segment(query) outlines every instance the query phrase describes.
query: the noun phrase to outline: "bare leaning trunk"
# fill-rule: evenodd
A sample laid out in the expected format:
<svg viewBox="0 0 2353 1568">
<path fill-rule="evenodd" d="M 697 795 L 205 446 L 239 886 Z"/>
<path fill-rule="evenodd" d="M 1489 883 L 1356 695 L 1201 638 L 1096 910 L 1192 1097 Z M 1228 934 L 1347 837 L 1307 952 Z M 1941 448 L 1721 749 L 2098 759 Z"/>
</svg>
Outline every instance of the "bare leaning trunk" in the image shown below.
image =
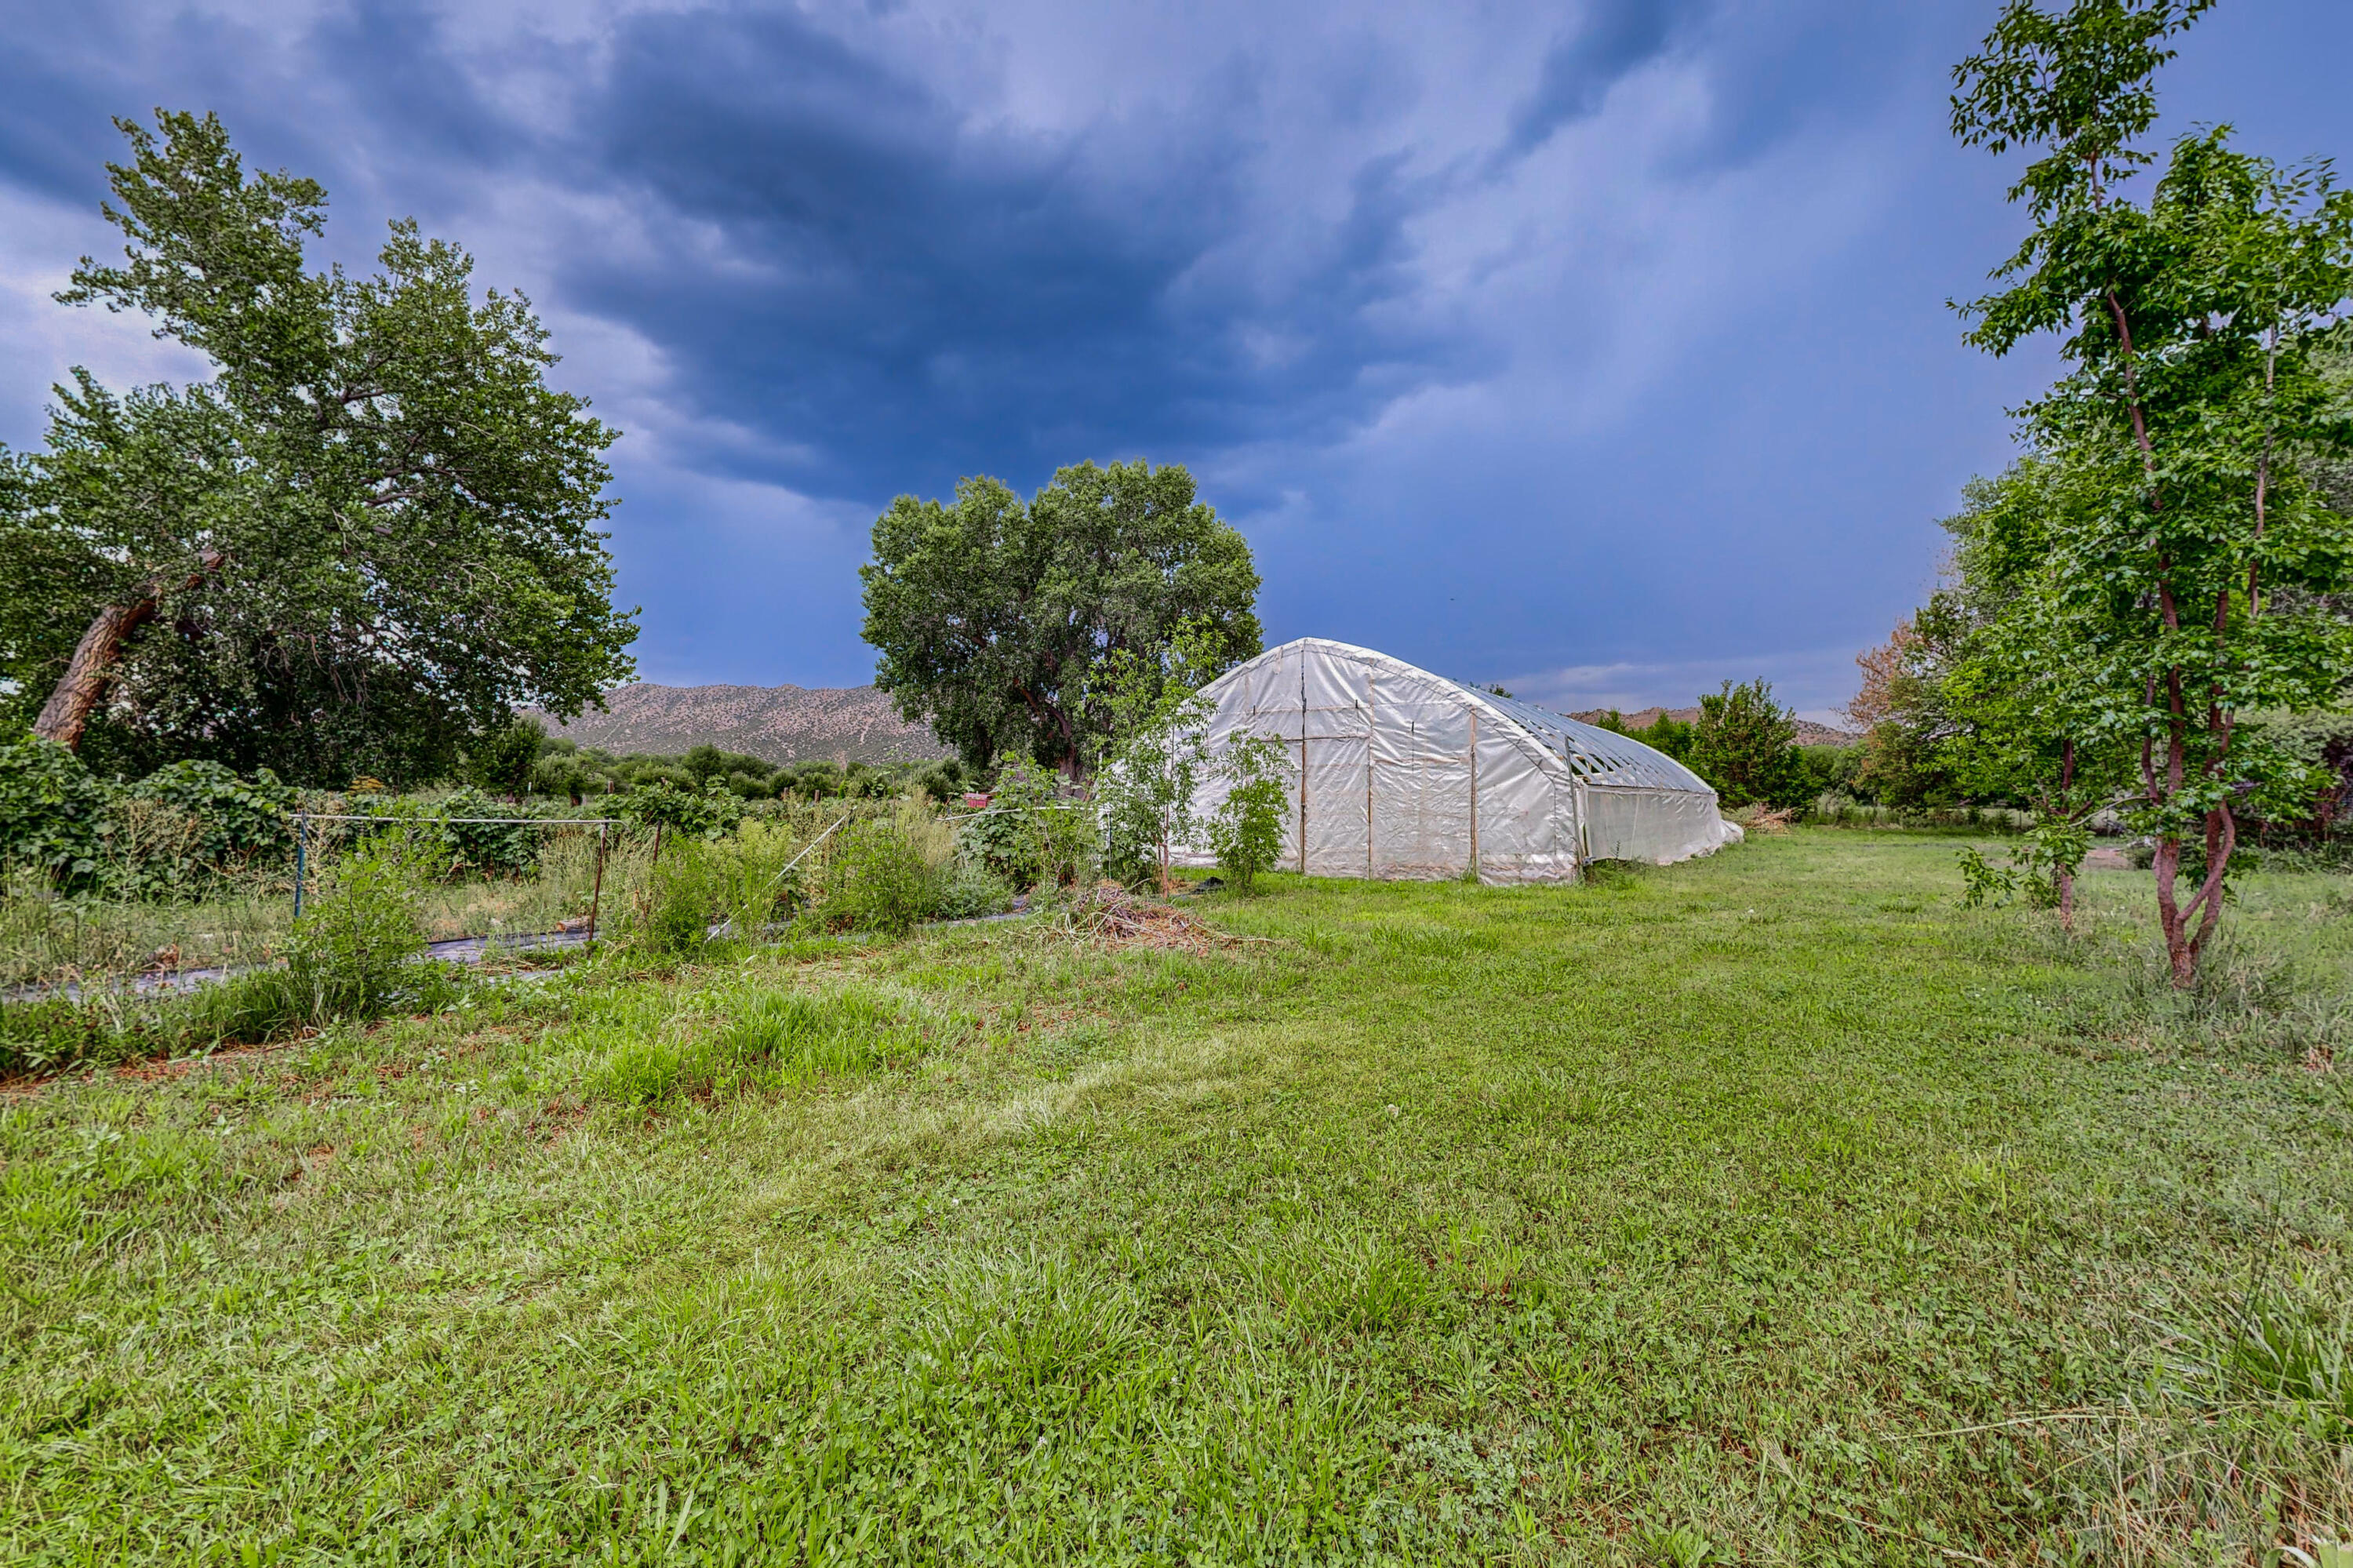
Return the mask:
<svg viewBox="0 0 2353 1568">
<path fill-rule="evenodd" d="M 113 605 L 103 608 L 79 640 L 68 668 L 43 705 L 33 730 L 37 736 L 75 750 L 109 684 L 122 645 L 132 633 L 154 617 L 158 600 L 151 595 L 126 605 Z"/>
<path fill-rule="evenodd" d="M 102 608 L 79 640 L 67 670 L 45 703 L 33 728 L 35 736 L 75 750 L 111 680 L 125 641 L 157 614 L 164 585 L 151 578 L 130 602 Z M 215 551 L 204 554 L 199 567 L 180 584 L 181 592 L 195 588 L 221 566 L 223 557 Z"/>
</svg>

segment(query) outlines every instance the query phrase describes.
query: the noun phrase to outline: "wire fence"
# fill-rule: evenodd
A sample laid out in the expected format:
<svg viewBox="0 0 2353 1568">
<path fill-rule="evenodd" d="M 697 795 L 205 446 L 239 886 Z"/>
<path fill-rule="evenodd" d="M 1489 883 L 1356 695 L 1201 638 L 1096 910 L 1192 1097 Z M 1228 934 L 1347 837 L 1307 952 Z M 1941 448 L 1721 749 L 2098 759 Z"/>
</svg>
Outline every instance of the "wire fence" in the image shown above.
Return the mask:
<svg viewBox="0 0 2353 1568">
<path fill-rule="evenodd" d="M 301 920 L 308 875 L 310 825 L 314 822 L 361 823 L 406 827 L 527 826 L 543 830 L 555 827 L 596 827 L 597 832 L 586 944 L 592 951 L 595 946 L 612 827 L 627 825 L 625 818 L 447 817 L 421 818 L 390 814 L 335 813 L 298 811 L 292 814 L 294 831 L 293 919 Z"/>
</svg>

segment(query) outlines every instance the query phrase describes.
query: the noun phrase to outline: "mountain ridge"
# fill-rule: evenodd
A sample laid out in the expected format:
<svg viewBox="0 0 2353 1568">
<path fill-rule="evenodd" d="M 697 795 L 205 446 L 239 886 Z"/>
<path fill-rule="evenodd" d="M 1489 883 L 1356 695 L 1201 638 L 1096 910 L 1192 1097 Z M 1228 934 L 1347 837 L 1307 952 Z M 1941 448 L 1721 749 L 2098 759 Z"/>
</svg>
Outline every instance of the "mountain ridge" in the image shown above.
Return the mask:
<svg viewBox="0 0 2353 1568">
<path fill-rule="evenodd" d="M 929 760 L 953 755 L 925 726 L 901 719 L 890 698 L 872 684 L 842 689 L 720 684 L 681 686 L 638 682 L 606 694 L 606 711 L 587 710 L 567 724 L 535 709 L 522 712 L 540 720 L 551 735 L 615 753 L 680 754 L 706 743 L 779 765 L 809 760 L 878 763 Z"/>
</svg>

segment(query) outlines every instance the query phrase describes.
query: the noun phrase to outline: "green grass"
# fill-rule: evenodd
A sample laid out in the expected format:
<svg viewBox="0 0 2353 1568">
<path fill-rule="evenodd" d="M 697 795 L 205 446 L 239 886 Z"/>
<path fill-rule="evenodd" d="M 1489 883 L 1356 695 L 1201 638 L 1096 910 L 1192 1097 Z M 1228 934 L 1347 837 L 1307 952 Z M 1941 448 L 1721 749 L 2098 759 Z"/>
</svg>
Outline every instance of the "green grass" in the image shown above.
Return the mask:
<svg viewBox="0 0 2353 1568">
<path fill-rule="evenodd" d="M 33 1563 L 582 1562 L 2255 1562 L 2268 1546 L 2353 1538 L 2353 1405 L 2347 1403 L 2353 1117 L 2340 1039 L 2353 937 L 2323 876 L 2250 878 L 2210 991 L 2185 1004 L 2147 982 L 2145 877 L 2093 873 L 2080 941 L 2021 911 L 1959 911 L 1951 839 L 1825 830 L 1569 889 L 1273 882 L 1266 896 L 1198 906 L 1248 942 L 1210 957 L 1089 948 L 1017 923 L 665 971 L 625 956 L 468 993 L 448 1011 L 262 1052 L 60 1079 L 0 1102 L 0 1557 Z"/>
</svg>

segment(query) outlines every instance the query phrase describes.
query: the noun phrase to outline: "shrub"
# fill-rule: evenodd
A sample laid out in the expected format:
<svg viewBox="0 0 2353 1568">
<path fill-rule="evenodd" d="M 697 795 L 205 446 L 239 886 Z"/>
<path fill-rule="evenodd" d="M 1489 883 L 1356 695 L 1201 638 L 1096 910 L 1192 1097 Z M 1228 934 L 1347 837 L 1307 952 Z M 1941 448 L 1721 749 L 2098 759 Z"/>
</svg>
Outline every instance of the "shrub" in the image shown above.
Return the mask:
<svg viewBox="0 0 2353 1568">
<path fill-rule="evenodd" d="M 1101 860 L 1100 832 L 1093 809 L 1081 802 L 1059 801 L 1036 812 L 1041 863 L 1040 884 L 1050 888 L 1093 885 Z"/>
<path fill-rule="evenodd" d="M 674 956 L 702 948 L 716 926 L 735 940 L 756 941 L 805 897 L 814 858 L 802 856 L 807 839 L 786 823 L 747 820 L 734 837 L 715 842 L 685 838 L 651 867 L 635 906 L 636 927 L 646 948 Z"/>
<path fill-rule="evenodd" d="M 1725 805 L 1799 806 L 1816 792 L 1794 745 L 1795 716 L 1773 703 L 1770 683 L 1758 680 L 1737 685 L 1726 680 L 1720 692 L 1700 697 L 1700 716 L 1684 762 L 1717 789 Z"/>
<path fill-rule="evenodd" d="M 552 753 L 542 758 L 534 768 L 532 779 L 532 792 L 545 797 L 565 799 L 576 807 L 587 792 L 600 787 L 600 782 L 575 755 Z"/>
<path fill-rule="evenodd" d="M 467 782 L 481 789 L 519 800 L 530 785 L 536 764 L 547 741 L 543 727 L 537 720 L 518 717 L 501 726 L 481 733 L 469 739 L 465 750 L 464 770 Z"/>
<path fill-rule="evenodd" d="M 1209 815 L 1207 836 L 1222 870 L 1238 888 L 1248 892 L 1258 874 L 1271 869 L 1279 858 L 1286 800 L 1287 752 L 1272 736 L 1246 735 L 1230 740 L 1217 763 L 1228 784 L 1227 796 Z"/>
<path fill-rule="evenodd" d="M 1059 800 L 1053 776 L 1026 758 L 1015 758 L 1003 765 L 994 784 L 989 809 L 965 821 L 959 830 L 958 851 L 1016 888 L 1029 887 L 1039 880 L 1046 869 L 1046 830 L 1039 815 Z"/>
<path fill-rule="evenodd" d="M 132 796 L 185 812 L 198 826 L 197 854 L 205 869 L 221 873 L 253 862 L 279 863 L 291 852 L 290 815 L 298 806 L 299 793 L 264 768 L 248 781 L 217 761 L 183 760 L 154 771 L 133 787 Z"/>
<path fill-rule="evenodd" d="M 795 764 L 776 776 L 778 787 L 782 790 L 815 799 L 836 797 L 843 793 L 843 772 L 832 763 L 819 760 L 809 760 Z"/>
<path fill-rule="evenodd" d="M 1156 871 L 1155 843 L 1156 825 L 1146 810 L 1140 809 L 1131 797 L 1124 796 L 1101 804 L 1102 868 L 1104 874 L 1129 888 L 1140 888 L 1152 880 Z"/>
<path fill-rule="evenodd" d="M 90 893 L 101 899 L 127 903 L 201 895 L 201 883 L 209 880 L 202 850 L 204 826 L 187 812 L 153 800 L 120 796 L 111 801 L 100 827 L 101 857 Z"/>
<path fill-rule="evenodd" d="M 889 936 L 904 936 L 937 907 L 938 890 L 932 869 L 917 845 L 895 821 L 853 822 L 842 830 L 828 875 L 824 913 L 828 924 L 837 929 L 859 929 Z"/>
<path fill-rule="evenodd" d="M 70 750 L 47 741 L 30 738 L 0 746 L 0 862 L 37 866 L 54 883 L 69 886 L 85 885 L 94 878 L 99 867 L 100 839 L 109 801 L 108 790 Z"/>
<path fill-rule="evenodd" d="M 1199 630 L 1189 625 L 1178 637 L 1171 663 L 1118 656 L 1108 665 L 1103 696 L 1112 714 L 1114 741 L 1095 781 L 1095 792 L 1113 859 L 1131 881 L 1137 860 L 1149 860 L 1149 874 L 1162 892 L 1169 891 L 1174 853 L 1200 829 L 1195 798 L 1214 765 L 1204 733 L 1211 705 L 1194 689 Z"/>
<path fill-rule="evenodd" d="M 955 801 L 965 789 L 966 775 L 960 760 L 951 758 L 932 762 L 913 770 L 907 779 L 908 786 L 925 794 L 936 804 L 946 805 Z"/>
<path fill-rule="evenodd" d="M 743 801 L 715 779 L 700 791 L 685 789 L 665 776 L 636 786 L 619 801 L 620 815 L 640 825 L 663 829 L 679 837 L 716 840 L 733 831 L 743 817 Z"/>
<path fill-rule="evenodd" d="M 417 979 L 409 965 L 426 948 L 414 871 L 399 850 L 385 838 L 367 841 L 335 864 L 323 890 L 294 927 L 288 942 L 289 974 L 312 1017 L 374 1017 Z"/>
<path fill-rule="evenodd" d="M 520 813 L 470 787 L 456 790 L 435 811 L 442 829 L 442 839 L 449 853 L 448 870 L 452 875 L 470 871 L 491 875 L 527 875 L 536 865 L 543 831 L 525 822 L 467 821 L 459 819 L 514 817 Z"/>
<path fill-rule="evenodd" d="M 680 842 L 668 855 L 652 865 L 635 909 L 635 923 L 641 944 L 653 952 L 676 956 L 702 948 L 717 918 L 717 881 L 707 844 L 690 839 Z"/>
<path fill-rule="evenodd" d="M 969 919 L 1006 912 L 1011 906 L 1015 890 L 1002 878 L 979 863 L 958 858 L 940 876 L 935 903 L 936 917 L 945 919 Z"/>
</svg>

